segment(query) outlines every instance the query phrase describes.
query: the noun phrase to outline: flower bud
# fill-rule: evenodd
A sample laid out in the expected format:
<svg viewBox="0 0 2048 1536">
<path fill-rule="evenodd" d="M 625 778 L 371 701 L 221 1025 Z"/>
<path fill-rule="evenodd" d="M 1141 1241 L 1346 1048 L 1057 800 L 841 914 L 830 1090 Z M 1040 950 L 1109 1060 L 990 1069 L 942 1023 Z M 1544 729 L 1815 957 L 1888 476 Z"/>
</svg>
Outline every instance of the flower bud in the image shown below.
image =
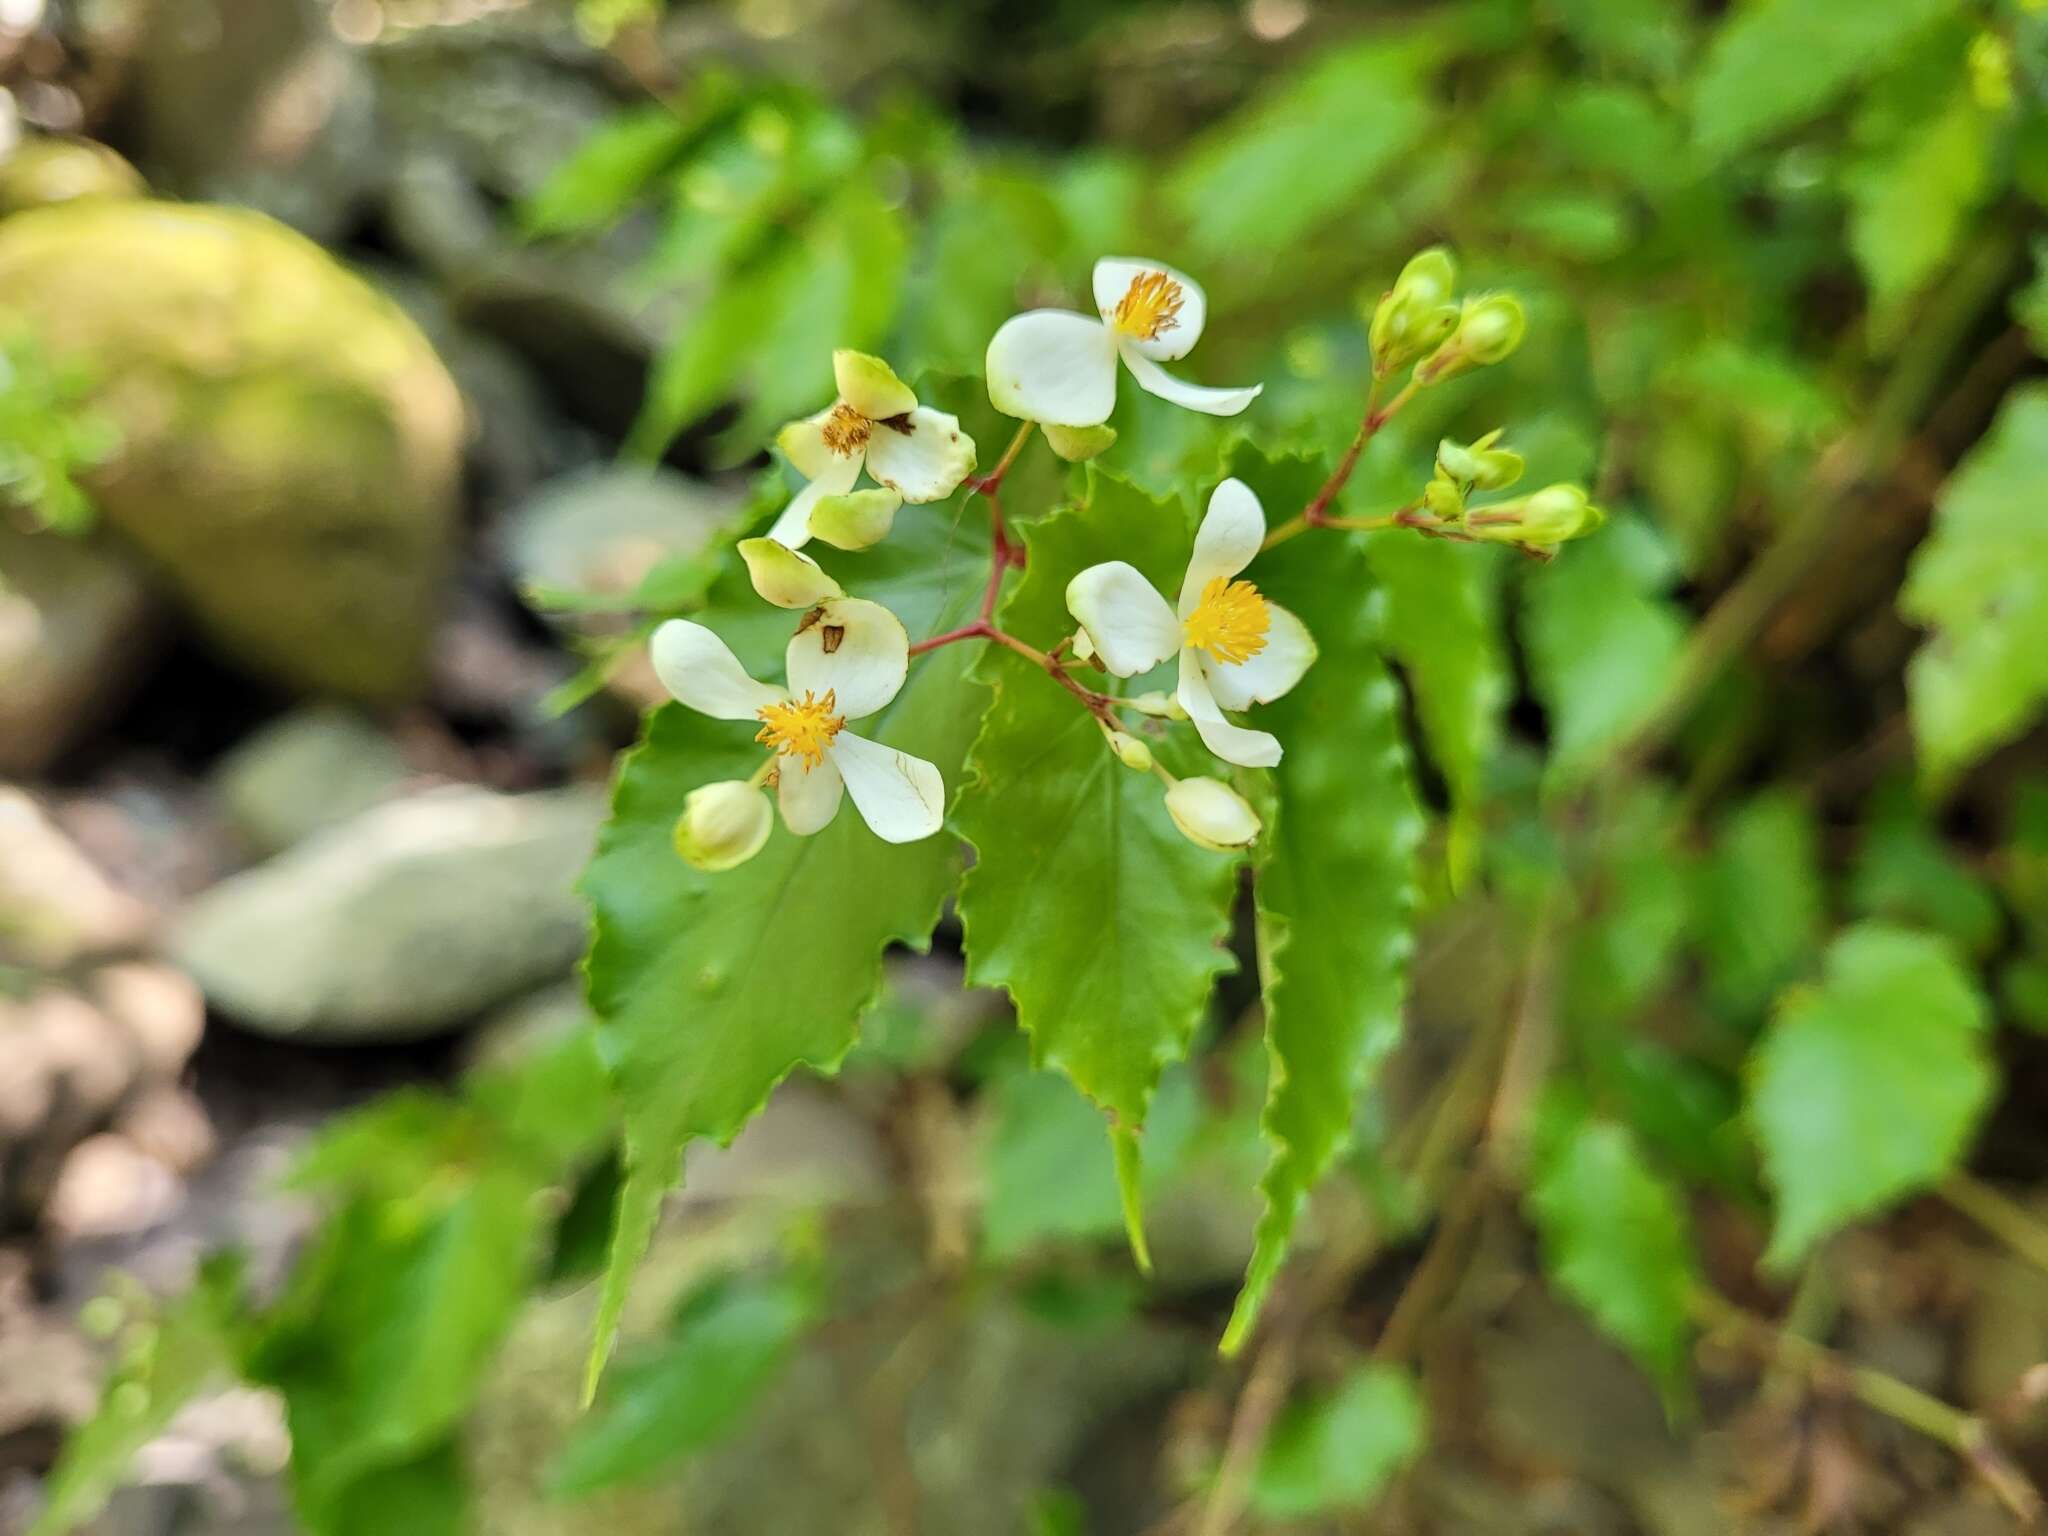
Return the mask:
<svg viewBox="0 0 2048 1536">
<path fill-rule="evenodd" d="M 844 596 L 839 583 L 823 571 L 812 558 L 765 537 L 740 540 L 736 548 L 746 565 L 754 589 L 765 601 L 792 610 L 808 609 L 824 601 Z"/>
<path fill-rule="evenodd" d="M 1117 430 L 1105 424 L 1075 428 L 1044 422 L 1042 428 L 1046 441 L 1056 455 L 1067 462 L 1080 462 L 1092 459 L 1112 446 L 1118 438 Z"/>
<path fill-rule="evenodd" d="M 1465 510 L 1464 494 L 1456 481 L 1440 473 L 1425 486 L 1421 504 L 1429 514 L 1440 522 L 1458 522 L 1463 518 Z"/>
<path fill-rule="evenodd" d="M 1138 772 L 1150 772 L 1154 763 L 1153 755 L 1148 745 L 1139 738 L 1121 730 L 1104 725 L 1102 729 L 1112 752 L 1124 766 Z"/>
<path fill-rule="evenodd" d="M 1592 532 L 1605 522 L 1605 512 L 1591 503 L 1585 491 L 1576 485 L 1556 484 L 1528 496 L 1476 510 L 1467 518 L 1466 531 L 1476 538 L 1547 548 Z"/>
<path fill-rule="evenodd" d="M 1520 302 L 1510 294 L 1495 294 L 1465 301 L 1457 326 L 1447 341 L 1418 367 L 1416 378 L 1427 385 L 1455 376 L 1473 367 L 1490 366 L 1506 359 L 1518 348 L 1526 330 L 1526 317 Z"/>
<path fill-rule="evenodd" d="M 1439 346 L 1458 324 L 1459 311 L 1451 296 L 1456 283 L 1456 267 L 1447 251 L 1433 247 L 1414 256 L 1403 269 L 1393 288 L 1380 298 L 1370 317 L 1369 340 L 1376 375 L 1384 376 Z"/>
<path fill-rule="evenodd" d="M 691 791 L 685 799 L 685 809 L 675 824 L 673 839 L 677 854 L 695 869 L 714 873 L 729 870 L 749 860 L 762 849 L 771 831 L 773 818 L 769 799 L 756 787 L 740 780 L 715 782 Z"/>
<path fill-rule="evenodd" d="M 1261 822 L 1248 801 L 1220 781 L 1209 777 L 1191 777 L 1174 782 L 1165 795 L 1166 808 L 1179 831 L 1198 846 L 1227 853 L 1249 846 L 1261 831 Z"/>
<path fill-rule="evenodd" d="M 1123 706 L 1151 717 L 1182 720 L 1188 718 L 1173 694 L 1159 690 L 1153 690 L 1119 701 Z"/>
<path fill-rule="evenodd" d="M 1447 438 L 1440 442 L 1437 458 L 1438 472 L 1477 491 L 1491 491 L 1503 489 L 1516 482 L 1524 471 L 1523 457 L 1511 450 L 1494 446 L 1502 432 L 1496 428 L 1467 447 Z"/>
</svg>

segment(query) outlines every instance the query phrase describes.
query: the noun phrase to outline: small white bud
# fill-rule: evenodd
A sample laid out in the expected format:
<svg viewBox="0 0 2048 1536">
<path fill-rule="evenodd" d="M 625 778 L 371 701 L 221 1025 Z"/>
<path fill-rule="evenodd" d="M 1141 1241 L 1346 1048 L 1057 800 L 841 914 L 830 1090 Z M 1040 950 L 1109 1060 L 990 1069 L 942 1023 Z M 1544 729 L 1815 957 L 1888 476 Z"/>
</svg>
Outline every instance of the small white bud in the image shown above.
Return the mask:
<svg viewBox="0 0 2048 1536">
<path fill-rule="evenodd" d="M 1167 810 L 1179 831 L 1192 842 L 1211 850 L 1229 852 L 1249 846 L 1258 836 L 1262 825 L 1255 811 L 1245 799 L 1219 780 L 1203 777 L 1181 779 L 1169 788 L 1165 797 Z"/>
<path fill-rule="evenodd" d="M 755 856 L 765 844 L 772 828 L 773 816 L 768 797 L 753 785 L 738 780 L 714 782 L 689 792 L 683 812 L 675 824 L 673 839 L 677 854 L 695 869 L 716 873 L 734 868 Z"/>
</svg>

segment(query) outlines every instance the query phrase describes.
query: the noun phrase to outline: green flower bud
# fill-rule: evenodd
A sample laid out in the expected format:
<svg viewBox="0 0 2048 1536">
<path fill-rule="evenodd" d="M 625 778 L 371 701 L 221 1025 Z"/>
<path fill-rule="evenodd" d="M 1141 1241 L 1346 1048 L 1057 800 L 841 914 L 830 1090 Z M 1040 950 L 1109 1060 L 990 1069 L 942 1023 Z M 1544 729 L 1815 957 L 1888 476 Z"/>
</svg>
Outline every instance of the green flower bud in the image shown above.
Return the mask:
<svg viewBox="0 0 2048 1536">
<path fill-rule="evenodd" d="M 1148 745 L 1139 738 L 1121 730 L 1103 726 L 1103 731 L 1113 753 L 1123 765 L 1137 772 L 1150 772 L 1154 763 L 1153 755 Z"/>
<path fill-rule="evenodd" d="M 1466 521 L 1466 531 L 1476 538 L 1546 549 L 1591 533 L 1605 522 L 1605 512 L 1592 504 L 1586 492 L 1576 485 L 1556 484 L 1528 496 L 1473 511 Z"/>
<path fill-rule="evenodd" d="M 1376 374 L 1383 376 L 1438 347 L 1457 325 L 1460 311 L 1451 298 L 1456 281 L 1456 267 L 1448 252 L 1438 247 L 1418 253 L 1405 265 L 1393 288 L 1381 297 L 1371 313 L 1369 339 Z"/>
<path fill-rule="evenodd" d="M 1076 428 L 1044 423 L 1042 428 L 1046 441 L 1056 455 L 1067 462 L 1082 462 L 1099 455 L 1113 445 L 1118 436 L 1117 430 L 1105 424 Z"/>
<path fill-rule="evenodd" d="M 1189 718 L 1173 693 L 1155 690 L 1132 696 L 1121 701 L 1123 706 L 1152 717 L 1180 720 Z"/>
<path fill-rule="evenodd" d="M 1452 479 L 1441 474 L 1431 480 L 1425 488 L 1422 499 L 1423 508 L 1438 521 L 1457 522 L 1463 518 L 1465 510 L 1464 497 L 1460 486 Z"/>
<path fill-rule="evenodd" d="M 1466 300 L 1457 324 L 1449 339 L 1418 367 L 1416 377 L 1423 384 L 1433 384 L 1477 366 L 1490 366 L 1506 359 L 1519 347 L 1526 330 L 1526 316 L 1520 301 L 1510 294 L 1495 294 Z"/>
<path fill-rule="evenodd" d="M 1197 845 L 1216 851 L 1229 852 L 1248 846 L 1258 837 L 1262 823 L 1250 804 L 1220 780 L 1204 777 L 1192 777 L 1177 781 L 1166 791 L 1166 807 L 1179 832 Z"/>
<path fill-rule="evenodd" d="M 714 782 L 692 791 L 685 798 L 685 808 L 674 827 L 673 840 L 677 854 L 695 869 L 714 873 L 732 869 L 754 857 L 764 845 L 772 828 L 773 814 L 768 798 L 755 786 L 739 780 Z"/>
<path fill-rule="evenodd" d="M 1491 491 L 1503 489 L 1516 482 L 1524 471 L 1523 457 L 1511 450 L 1494 446 L 1502 432 L 1496 428 L 1467 447 L 1447 438 L 1440 442 L 1437 460 L 1438 472 L 1477 491 Z"/>
</svg>

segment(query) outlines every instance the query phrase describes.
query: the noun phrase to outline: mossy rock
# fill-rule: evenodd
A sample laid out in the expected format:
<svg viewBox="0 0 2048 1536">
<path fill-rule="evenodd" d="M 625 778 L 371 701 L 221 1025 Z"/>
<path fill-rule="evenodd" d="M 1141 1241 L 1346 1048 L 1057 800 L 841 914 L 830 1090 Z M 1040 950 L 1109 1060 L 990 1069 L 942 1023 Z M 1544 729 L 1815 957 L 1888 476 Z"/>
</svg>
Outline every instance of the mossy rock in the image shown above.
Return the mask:
<svg viewBox="0 0 2048 1536">
<path fill-rule="evenodd" d="M 87 483 L 106 520 L 145 554 L 212 644 L 235 663 L 297 689 L 385 701 L 416 692 L 454 529 L 464 420 L 458 390 L 428 342 L 396 305 L 285 226 L 249 211 L 96 198 L 37 209 L 0 220 L 0 302 L 25 312 L 51 351 L 88 369 L 97 380 L 96 403 L 119 425 L 123 446 Z"/>
<path fill-rule="evenodd" d="M 135 198 L 145 195 L 147 189 L 141 176 L 124 158 L 110 148 L 88 140 L 52 137 L 28 139 L 11 154 L 0 158 L 0 216 L 59 203 L 96 198 Z"/>
</svg>

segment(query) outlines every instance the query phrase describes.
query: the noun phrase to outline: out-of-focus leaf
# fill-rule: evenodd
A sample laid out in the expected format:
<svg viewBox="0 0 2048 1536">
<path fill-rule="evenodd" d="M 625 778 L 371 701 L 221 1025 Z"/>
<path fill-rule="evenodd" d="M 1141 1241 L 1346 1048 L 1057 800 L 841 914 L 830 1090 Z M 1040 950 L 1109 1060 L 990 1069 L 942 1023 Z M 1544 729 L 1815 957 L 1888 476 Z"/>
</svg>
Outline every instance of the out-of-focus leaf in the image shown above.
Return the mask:
<svg viewBox="0 0 2048 1536">
<path fill-rule="evenodd" d="M 163 1431 L 188 1400 L 237 1373 L 247 1304 L 239 1254 L 208 1260 L 191 1290 L 153 1315 L 128 1324 L 120 1356 L 106 1382 L 95 1414 L 71 1432 L 44 1485 L 44 1506 L 28 1536 L 66 1536 L 95 1517 L 139 1450 Z"/>
<path fill-rule="evenodd" d="M 1764 1262 L 1781 1272 L 1793 1266 L 1820 1237 L 1937 1181 L 1960 1160 L 1996 1083 L 1987 1048 L 1987 1010 L 1983 999 L 1942 940 L 1873 923 L 1848 929 L 1830 948 L 1821 984 L 1788 992 L 1752 1060 L 1748 1111 L 1761 1147 L 1765 1175 L 1777 1197 L 1776 1221 Z"/>
<path fill-rule="evenodd" d="M 1157 778 L 1124 768 L 1110 752 L 1093 718 L 1037 667 L 993 646 L 977 670 L 996 690 L 954 816 L 977 853 L 958 900 L 971 983 L 1008 989 L 1038 1064 L 1064 1072 L 1130 1135 L 1142 1127 L 1160 1068 L 1185 1054 L 1217 976 L 1231 967 L 1226 938 L 1237 859 L 1197 847 L 1175 830 Z M 1029 563 L 1002 610 L 1004 627 L 1043 648 L 1073 630 L 1063 594 L 1073 575 L 1099 560 L 1126 559 L 1167 592 L 1177 592 L 1190 544 L 1186 514 L 1090 467 L 1087 493 L 1077 505 L 1024 529 Z M 1161 739 L 1153 749 L 1178 772 L 1207 772 L 1183 743 Z"/>
<path fill-rule="evenodd" d="M 1563 787 L 1582 777 L 1655 706 L 1670 678 L 1686 632 L 1678 608 L 1659 594 L 1669 566 L 1647 526 L 1619 517 L 1593 536 L 1566 546 L 1552 565 L 1530 573 L 1522 619 L 1536 690 L 1551 720 L 1551 781 Z"/>
<path fill-rule="evenodd" d="M 1548 9 L 1566 33 L 1590 54 L 1631 64 L 1657 77 L 1676 71 L 1687 49 L 1692 22 L 1690 8 L 1680 0 L 1553 0 Z"/>
<path fill-rule="evenodd" d="M 817 1313 L 815 1287 L 782 1273 L 772 1277 L 724 1276 L 690 1295 L 665 1338 L 617 1364 L 603 1395 L 553 1465 L 549 1481 L 554 1493 L 574 1496 L 647 1477 L 705 1448 L 734 1429 L 783 1364 Z"/>
<path fill-rule="evenodd" d="M 1690 1400 L 1688 1306 L 1699 1277 L 1680 1193 L 1646 1161 L 1628 1132 L 1617 1124 L 1588 1116 L 1576 1107 L 1555 1100 L 1539 1141 L 1528 1193 L 1528 1204 L 1543 1242 L 1546 1269 L 1556 1286 L 1585 1309 L 1602 1331 L 1629 1351 L 1659 1384 L 1669 1405 L 1678 1406 Z"/>
<path fill-rule="evenodd" d="M 1694 135 L 1701 148 L 1714 156 L 1730 155 L 1817 114 L 1850 86 L 1874 73 L 1902 53 L 1925 28 L 1957 10 L 1957 0 L 1890 0 L 1873 6 L 1869 0 L 1754 0 L 1731 10 L 1711 40 L 1693 88 Z"/>
<path fill-rule="evenodd" d="M 624 112 L 604 123 L 569 158 L 556 167 L 521 210 L 520 223 L 530 237 L 588 232 L 615 221 L 641 196 L 650 182 L 686 151 L 694 126 L 665 105 L 653 105 Z"/>
<path fill-rule="evenodd" d="M 1985 752 L 2021 734 L 2048 699 L 2048 518 L 2042 515 L 2041 486 L 2048 477 L 2048 387 L 2030 386 L 2010 394 L 1989 434 L 1974 447 L 1941 492 L 1934 529 L 1915 555 L 1898 603 L 1903 617 L 1934 630 L 1907 670 L 1911 723 L 1925 778 L 1938 793 Z"/>
<path fill-rule="evenodd" d="M 1397 1474 L 1424 1449 L 1427 1435 L 1426 1411 L 1411 1377 L 1396 1367 L 1374 1364 L 1355 1369 L 1332 1391 L 1292 1401 L 1276 1420 L 1253 1480 L 1251 1507 L 1268 1520 L 1295 1520 L 1324 1513 L 1368 1508 Z"/>
<path fill-rule="evenodd" d="M 1698 939 L 1707 963 L 1707 994 L 1719 1007 L 1736 1016 L 1753 1016 L 1763 1009 L 1777 989 L 1797 972 L 1819 941 L 1825 916 L 1825 895 L 1819 867 L 1818 833 L 1811 812 L 1791 790 L 1775 789 L 1760 793 L 1730 814 L 1719 828 L 1712 853 L 1700 872 L 1696 921 Z"/>
<path fill-rule="evenodd" d="M 1863 843 L 1849 883 L 1849 903 L 1857 915 L 1928 928 L 1947 935 L 1964 955 L 1982 957 L 1997 944 L 2004 925 L 1998 899 L 1987 883 L 1967 868 L 1928 824 L 1908 784 L 1896 783 L 1879 793 L 1870 809 Z"/>
<path fill-rule="evenodd" d="M 1187 222 L 1194 250 L 1208 261 L 1270 256 L 1288 249 L 1366 193 L 1429 126 L 1431 112 L 1422 84 L 1434 60 L 1434 49 L 1414 39 L 1392 44 L 1377 40 L 1321 57 L 1303 73 L 1213 129 L 1191 149 L 1172 172 L 1166 191 L 1173 208 Z"/>
<path fill-rule="evenodd" d="M 1260 558 L 1251 572 L 1269 598 L 1296 613 L 1316 638 L 1319 658 L 1292 692 L 1261 708 L 1258 719 L 1287 745 L 1273 776 L 1273 817 L 1259 848 L 1255 890 L 1269 1073 L 1262 1129 L 1272 1153 L 1261 1187 L 1266 1202 L 1247 1275 L 1222 1344 L 1227 1352 L 1243 1345 L 1283 1261 L 1308 1195 L 1348 1143 L 1359 1097 L 1372 1070 L 1399 1040 L 1416 893 L 1415 858 L 1424 827 L 1413 797 L 1399 694 L 1378 653 L 1381 605 L 1359 540 L 1308 538 L 1284 544 Z M 1321 477 L 1312 461 L 1270 458 L 1241 445 L 1227 466 L 1273 506 L 1298 505 Z"/>
<path fill-rule="evenodd" d="M 1008 1075 L 993 1092 L 994 1123 L 985 1159 L 987 1189 L 982 1224 L 984 1251 L 995 1262 L 1011 1261 L 1048 1239 L 1099 1239 L 1122 1231 L 1122 1207 L 1111 1150 L 1104 1137 L 1102 1117 L 1065 1079 L 1053 1073 L 1024 1071 Z M 1144 1173 L 1146 1191 L 1155 1190 L 1175 1169 L 1197 1129 L 1202 1107 L 1192 1074 L 1183 1066 L 1163 1072 L 1146 1123 Z"/>
<path fill-rule="evenodd" d="M 1992 120 L 1966 91 L 1959 90 L 1941 113 L 1919 123 L 1881 156 L 1856 168 L 1845 180 L 1852 207 L 1848 241 L 1869 285 L 1875 322 L 1882 335 L 1896 335 L 1900 307 L 1946 265 L 1966 227 L 1967 218 L 1989 191 Z"/>
<path fill-rule="evenodd" d="M 248 1373 L 284 1395 L 294 1446 L 292 1474 L 299 1514 L 317 1536 L 364 1527 L 344 1517 L 361 1503 L 357 1485 L 413 1463 L 443 1441 L 472 1401 L 479 1382 L 539 1262 L 540 1192 L 533 1177 L 518 1168 L 453 1165 L 403 1201 L 357 1195 L 330 1217 L 252 1349 Z"/>
</svg>

